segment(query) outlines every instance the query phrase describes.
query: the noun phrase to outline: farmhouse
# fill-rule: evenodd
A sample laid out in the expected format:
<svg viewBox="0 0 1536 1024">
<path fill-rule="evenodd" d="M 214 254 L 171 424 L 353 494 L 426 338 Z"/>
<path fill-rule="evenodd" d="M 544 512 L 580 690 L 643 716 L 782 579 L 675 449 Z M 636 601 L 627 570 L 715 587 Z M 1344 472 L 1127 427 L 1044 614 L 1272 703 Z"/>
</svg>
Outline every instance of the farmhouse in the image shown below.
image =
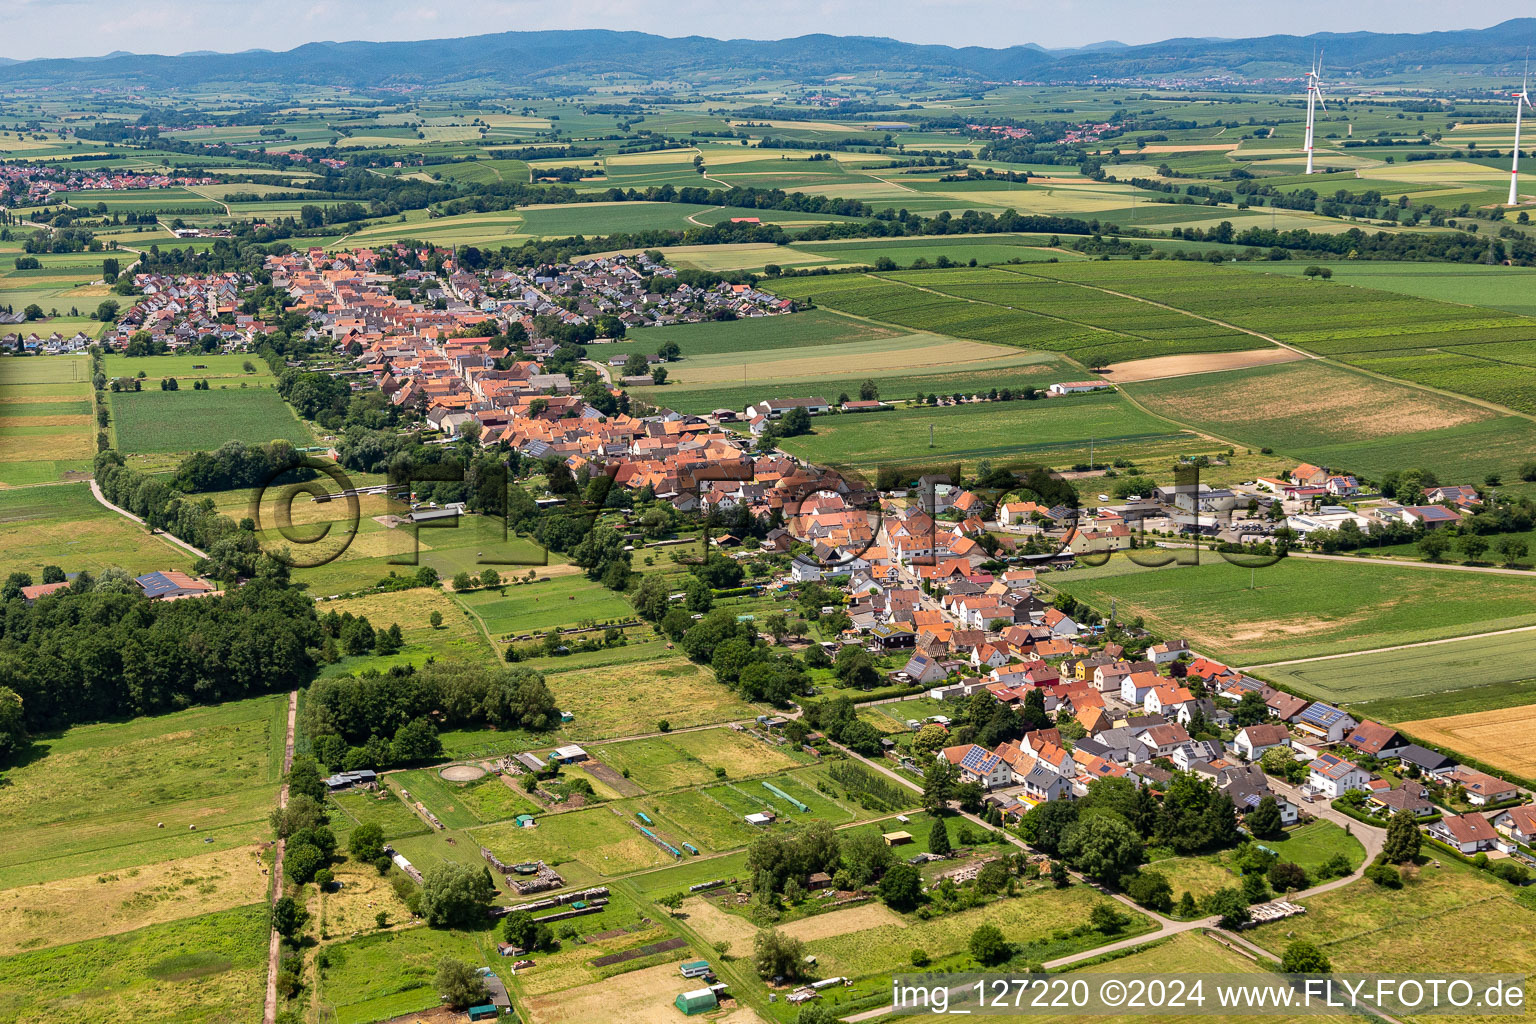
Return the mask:
<svg viewBox="0 0 1536 1024">
<path fill-rule="evenodd" d="M 69 579 L 50 583 L 37 584 L 21 588 L 21 595 L 26 605 L 31 605 L 41 598 L 65 589 L 71 585 Z"/>
<path fill-rule="evenodd" d="M 148 573 L 135 579 L 143 591 L 145 596 L 152 600 L 170 600 L 179 598 L 207 596 L 216 593 L 216 589 L 213 585 L 194 578 L 180 571 L 169 570 Z"/>
<path fill-rule="evenodd" d="M 1063 395 L 1110 389 L 1110 385 L 1102 381 L 1073 381 L 1071 382 L 1060 382 L 1051 384 L 1048 389 L 1050 394 L 1058 396 Z"/>
<path fill-rule="evenodd" d="M 792 409 L 801 408 L 811 415 L 821 415 L 829 412 L 832 406 L 826 399 L 818 397 L 808 398 L 776 399 L 763 401 L 745 407 L 746 418 L 750 420 L 757 416 L 765 416 L 771 419 L 778 419 Z"/>
</svg>

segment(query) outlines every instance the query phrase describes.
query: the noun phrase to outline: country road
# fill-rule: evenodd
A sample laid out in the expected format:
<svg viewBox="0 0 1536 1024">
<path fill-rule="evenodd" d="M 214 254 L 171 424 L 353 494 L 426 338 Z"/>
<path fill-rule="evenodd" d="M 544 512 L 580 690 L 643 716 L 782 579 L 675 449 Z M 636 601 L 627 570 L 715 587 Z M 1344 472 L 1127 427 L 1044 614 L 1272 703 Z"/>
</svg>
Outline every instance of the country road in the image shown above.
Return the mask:
<svg viewBox="0 0 1536 1024">
<path fill-rule="evenodd" d="M 148 527 L 143 519 L 108 501 L 100 489 L 98 484 L 93 478 L 89 483 L 93 495 L 100 504 L 141 526 Z M 208 558 L 207 553 L 165 531 L 151 531 L 153 535 L 190 553 L 196 557 L 202 559 Z"/>
<path fill-rule="evenodd" d="M 281 936 L 273 926 L 269 939 L 269 956 L 263 1024 L 275 1024 L 277 1012 L 277 982 L 281 953 Z M 282 771 L 285 778 L 291 770 L 293 757 L 297 707 L 299 692 L 295 690 L 290 693 Z M 276 843 L 273 864 L 273 881 L 269 906 L 274 905 L 283 896 L 283 869 L 285 842 L 280 838 Z M 285 780 L 278 791 L 278 806 L 285 808 L 288 800 L 288 784 Z"/>
</svg>

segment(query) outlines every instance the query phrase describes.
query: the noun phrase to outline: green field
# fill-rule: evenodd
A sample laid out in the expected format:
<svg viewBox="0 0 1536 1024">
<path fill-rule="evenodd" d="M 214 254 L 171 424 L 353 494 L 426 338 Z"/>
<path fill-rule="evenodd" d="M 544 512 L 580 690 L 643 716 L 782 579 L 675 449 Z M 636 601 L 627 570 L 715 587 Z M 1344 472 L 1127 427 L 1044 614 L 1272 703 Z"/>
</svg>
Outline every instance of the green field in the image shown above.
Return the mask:
<svg viewBox="0 0 1536 1024">
<path fill-rule="evenodd" d="M 1536 631 L 1513 633 L 1292 665 L 1256 666 L 1255 673 L 1288 689 L 1324 700 L 1354 705 L 1388 701 L 1401 706 L 1398 720 L 1482 710 L 1483 705 L 1459 707 L 1455 711 L 1444 709 L 1444 698 L 1471 697 L 1479 688 L 1507 686 L 1533 678 L 1536 655 Z"/>
<path fill-rule="evenodd" d="M 150 927 L 120 935 L 0 958 L 0 1017 L 15 1024 L 91 1024 L 105 1020 L 152 1020 L 169 1024 L 200 1024 L 209 1020 L 258 1021 L 266 977 L 269 917 L 264 906 L 251 906 Z"/>
<path fill-rule="evenodd" d="M 1147 570 L 1119 555 L 1101 568 L 1072 570 L 1050 578 L 1049 583 L 1106 613 L 1113 599 L 1120 617 L 1142 616 L 1150 628 L 1162 635 L 1186 637 L 1201 652 L 1242 665 L 1363 650 L 1503 629 L 1536 622 L 1536 581 L 1504 576 L 1480 576 L 1469 582 L 1461 574 L 1372 562 L 1343 562 L 1291 559 L 1252 572 L 1206 553 L 1199 565 Z M 1478 674 L 1444 677 L 1441 690 L 1486 682 Z M 1394 690 L 1390 680 L 1370 690 L 1377 695 Z M 1425 648 L 1420 656 L 1433 657 L 1434 648 Z"/>
<path fill-rule="evenodd" d="M 1479 479 L 1489 471 L 1510 475 L 1536 448 L 1536 424 L 1525 418 L 1504 415 L 1449 395 L 1435 394 L 1318 361 L 1306 361 L 1124 385 L 1128 394 L 1154 413 L 1254 448 L 1268 447 L 1291 457 L 1376 479 L 1391 471 L 1417 466 L 1433 470 L 1447 479 Z"/>
<path fill-rule="evenodd" d="M 1337 261 L 1321 264 L 1332 271 L 1331 287 L 1356 286 L 1382 290 L 1437 301 L 1479 306 L 1536 317 L 1536 299 L 1532 298 L 1532 288 L 1536 283 L 1536 271 L 1529 268 L 1441 263 L 1406 263 Z M 1308 262 L 1287 261 L 1239 264 L 1241 268 L 1301 277 Z"/>
<path fill-rule="evenodd" d="M 31 753 L 6 774 L 6 785 L 0 787 L 0 817 L 7 822 L 7 855 L 0 863 L 0 888 L 164 861 L 253 843 L 269 837 L 268 815 L 277 790 L 281 743 L 286 721 L 286 698 L 269 696 L 117 723 L 75 726 L 60 735 L 36 737 Z"/>
<path fill-rule="evenodd" d="M 1029 264 L 1029 269 L 1009 268 L 908 271 L 885 275 L 845 275 L 785 279 L 771 285 L 779 294 L 909 328 L 1008 345 L 1061 352 L 1085 364 L 1099 366 L 1152 356 L 1194 352 L 1244 350 L 1256 346 L 1251 336 L 1178 311 L 1033 275 L 1037 266 L 1056 273 L 1065 265 Z"/>
<path fill-rule="evenodd" d="M 147 387 L 157 386 L 159 378 L 178 377 L 182 387 L 190 389 L 190 381 L 207 378 L 215 390 L 227 383 L 271 386 L 273 376 L 264 359 L 254 354 L 239 354 L 213 353 L 192 355 L 163 355 L 139 357 L 108 355 L 105 360 L 107 377 L 135 377 L 141 372 L 145 375 Z M 244 368 L 247 364 L 254 368 L 249 371 Z"/>
<path fill-rule="evenodd" d="M 520 636 L 560 626 L 573 626 L 588 618 L 599 623 L 631 619 L 633 610 L 624 596 L 602 587 L 578 573 L 541 579 L 535 583 L 497 589 L 472 591 L 455 598 L 481 618 L 492 635 L 497 637 Z M 504 571 L 517 572 L 519 567 L 503 567 Z"/>
<path fill-rule="evenodd" d="M 117 450 L 125 454 L 179 453 L 215 449 L 231 439 L 254 444 L 284 438 L 298 445 L 309 445 L 314 439 L 274 389 L 265 388 L 195 391 L 185 387 L 177 391 L 151 390 L 109 394 Z"/>
<path fill-rule="evenodd" d="M 731 779 L 771 773 L 796 765 L 796 760 L 781 749 L 728 729 L 715 729 L 604 745 L 589 752 L 617 770 L 627 771 L 630 781 L 651 792 L 704 784 L 715 779 L 715 769 L 723 768 Z"/>
<path fill-rule="evenodd" d="M 1215 446 L 1156 416 L 1144 412 L 1113 392 L 1054 399 L 977 404 L 942 408 L 900 408 L 890 412 L 817 417 L 812 434 L 786 439 L 781 445 L 795 455 L 825 465 L 865 468 L 885 463 L 990 459 L 997 465 L 1012 458 L 1054 465 L 1088 462 L 1091 440 L 1096 461 L 1103 465 L 1121 454 L 1137 460 L 1156 450 L 1171 461 L 1176 452 L 1212 451 Z"/>
<path fill-rule="evenodd" d="M 191 569 L 191 557 L 182 549 L 158 539 L 150 539 L 143 528 L 96 502 L 86 482 L 0 490 L 0 572 L 24 571 L 41 583 L 43 567 L 56 564 L 70 574 L 85 570 L 95 574 L 110 566 L 122 567 L 137 575 L 157 569 Z"/>
<path fill-rule="evenodd" d="M 319 997 L 334 1010 L 336 1024 L 364 1024 L 398 1015 L 437 1007 L 441 1003 L 433 983 L 439 959 L 450 955 L 476 966 L 499 966 L 493 933 L 435 929 L 420 927 L 373 934 L 328 946 L 331 965 L 322 973 Z"/>
</svg>

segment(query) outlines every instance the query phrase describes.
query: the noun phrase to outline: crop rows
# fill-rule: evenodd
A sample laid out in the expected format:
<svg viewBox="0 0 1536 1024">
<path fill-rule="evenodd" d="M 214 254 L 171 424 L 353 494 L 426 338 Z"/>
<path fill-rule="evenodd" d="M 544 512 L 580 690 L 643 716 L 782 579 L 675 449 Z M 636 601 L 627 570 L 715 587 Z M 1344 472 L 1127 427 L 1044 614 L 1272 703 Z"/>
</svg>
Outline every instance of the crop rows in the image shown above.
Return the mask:
<svg viewBox="0 0 1536 1024">
<path fill-rule="evenodd" d="M 1525 412 L 1536 412 L 1536 384 L 1530 367 L 1492 361 L 1454 351 L 1411 350 L 1380 357 L 1350 359 L 1351 364 L 1379 373 L 1491 401 Z"/>
</svg>

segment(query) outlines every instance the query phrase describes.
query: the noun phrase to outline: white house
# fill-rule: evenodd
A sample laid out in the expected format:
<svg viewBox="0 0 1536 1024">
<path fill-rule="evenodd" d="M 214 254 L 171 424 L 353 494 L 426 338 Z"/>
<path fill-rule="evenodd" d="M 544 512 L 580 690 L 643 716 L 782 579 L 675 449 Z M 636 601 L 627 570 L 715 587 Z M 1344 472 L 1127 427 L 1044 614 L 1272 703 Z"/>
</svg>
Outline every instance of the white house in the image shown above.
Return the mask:
<svg viewBox="0 0 1536 1024">
<path fill-rule="evenodd" d="M 1147 659 L 1158 665 L 1170 663 L 1178 660 L 1180 656 L 1189 653 L 1189 647 L 1187 641 L 1180 639 L 1176 639 L 1150 646 L 1147 650 L 1146 655 Z"/>
<path fill-rule="evenodd" d="M 1498 833 L 1484 816 L 1475 812 L 1462 815 L 1446 815 L 1428 826 L 1427 831 L 1435 838 L 1468 855 L 1481 851 L 1493 849 L 1498 840 Z"/>
<path fill-rule="evenodd" d="M 1335 799 L 1352 790 L 1367 791 L 1371 775 L 1362 768 L 1331 753 L 1324 753 L 1310 763 L 1309 785 L 1330 800 Z"/>
<path fill-rule="evenodd" d="M 1289 730 L 1278 724 L 1262 724 L 1241 728 L 1235 735 L 1232 748 L 1248 761 L 1258 760 L 1266 750 L 1276 747 L 1289 747 Z"/>
</svg>

